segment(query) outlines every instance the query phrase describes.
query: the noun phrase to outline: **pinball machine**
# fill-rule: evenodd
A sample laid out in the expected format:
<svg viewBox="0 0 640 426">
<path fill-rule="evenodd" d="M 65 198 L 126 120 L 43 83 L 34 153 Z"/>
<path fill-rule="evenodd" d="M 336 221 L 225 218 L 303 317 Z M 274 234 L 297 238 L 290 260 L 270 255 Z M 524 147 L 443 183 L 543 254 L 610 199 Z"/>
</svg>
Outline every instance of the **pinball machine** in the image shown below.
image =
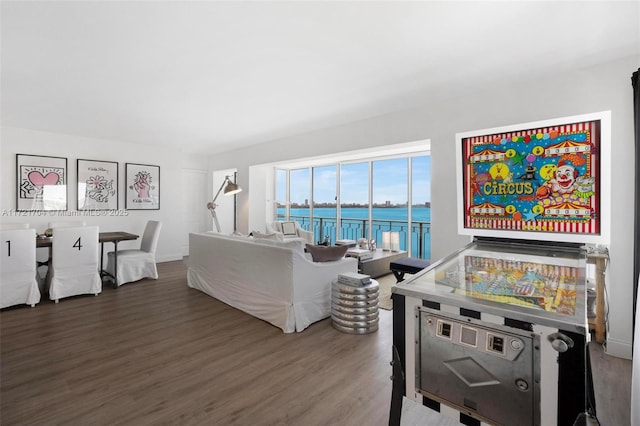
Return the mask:
<svg viewBox="0 0 640 426">
<path fill-rule="evenodd" d="M 404 370 L 406 397 L 469 425 L 572 425 L 580 418 L 594 417 L 595 409 L 587 343 L 590 339 L 587 317 L 587 252 L 607 246 L 609 239 L 609 154 L 610 112 L 584 115 L 464 133 L 456 135 L 457 166 L 458 234 L 470 236 L 471 242 L 393 288 L 393 339 Z"/>
</svg>

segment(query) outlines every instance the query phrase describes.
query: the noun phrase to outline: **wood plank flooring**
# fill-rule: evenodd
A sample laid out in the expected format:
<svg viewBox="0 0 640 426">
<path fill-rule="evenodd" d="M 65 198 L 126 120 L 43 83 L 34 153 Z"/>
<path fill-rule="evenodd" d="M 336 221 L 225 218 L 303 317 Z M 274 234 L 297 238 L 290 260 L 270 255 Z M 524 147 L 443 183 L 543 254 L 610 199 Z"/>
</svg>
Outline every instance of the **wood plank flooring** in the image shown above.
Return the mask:
<svg viewBox="0 0 640 426">
<path fill-rule="evenodd" d="M 127 284 L 115 290 L 106 285 L 99 296 L 82 296 L 64 299 L 58 304 L 45 300 L 34 308 L 18 306 L 0 311 L 0 425 L 138 425 L 155 424 L 178 425 L 387 425 L 391 390 L 391 372 L 392 312 L 380 310 L 380 330 L 370 335 L 349 335 L 333 330 L 328 319 L 314 324 L 302 333 L 284 334 L 278 329 L 186 286 L 186 268 L 181 261 L 158 264 L 161 279 Z M 606 400 L 606 404 L 625 404 L 624 396 L 620 402 Z M 599 415 L 602 425 L 621 424 L 608 422 Z"/>
<path fill-rule="evenodd" d="M 279 329 L 230 307 L 186 285 L 186 269 L 181 261 L 158 264 L 161 279 L 128 284 L 114 290 L 107 286 L 99 296 L 82 296 L 64 299 L 57 305 L 47 300 L 33 308 L 21 307 L 1 311 L 1 425 L 62 425 L 166 424 L 309 425 L 382 425 L 387 423 L 391 391 L 391 312 L 383 312 L 382 327 L 385 331 L 366 335 L 349 335 L 333 330 L 328 319 L 314 324 L 302 333 L 285 334 Z"/>
</svg>

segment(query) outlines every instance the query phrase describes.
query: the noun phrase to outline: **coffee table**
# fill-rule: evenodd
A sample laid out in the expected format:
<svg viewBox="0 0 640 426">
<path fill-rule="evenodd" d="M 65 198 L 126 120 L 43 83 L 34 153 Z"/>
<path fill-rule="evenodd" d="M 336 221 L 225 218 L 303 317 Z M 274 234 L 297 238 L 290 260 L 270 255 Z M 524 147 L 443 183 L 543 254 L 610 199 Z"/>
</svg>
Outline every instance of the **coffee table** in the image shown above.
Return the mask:
<svg viewBox="0 0 640 426">
<path fill-rule="evenodd" d="M 408 257 L 407 251 L 385 251 L 381 249 L 377 249 L 374 253 L 373 258 L 360 261 L 358 263 L 359 272 L 370 276 L 374 278 L 388 274 L 391 272 L 390 267 L 390 263 L 399 259 Z"/>
</svg>

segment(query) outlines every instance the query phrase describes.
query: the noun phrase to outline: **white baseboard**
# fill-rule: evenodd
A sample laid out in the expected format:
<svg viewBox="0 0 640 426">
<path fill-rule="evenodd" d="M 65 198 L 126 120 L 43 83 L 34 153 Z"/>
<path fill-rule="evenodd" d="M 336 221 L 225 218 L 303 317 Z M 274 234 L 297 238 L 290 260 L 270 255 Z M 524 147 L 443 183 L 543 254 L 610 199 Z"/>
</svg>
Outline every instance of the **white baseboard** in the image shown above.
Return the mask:
<svg viewBox="0 0 640 426">
<path fill-rule="evenodd" d="M 184 255 L 178 253 L 174 253 L 174 254 L 165 255 L 161 257 L 157 257 L 155 261 L 159 263 L 179 260 L 183 260 L 184 256 Z"/>
<path fill-rule="evenodd" d="M 607 338 L 605 346 L 605 354 L 617 357 L 632 360 L 632 346 L 630 342 L 617 341 L 611 338 Z"/>
</svg>

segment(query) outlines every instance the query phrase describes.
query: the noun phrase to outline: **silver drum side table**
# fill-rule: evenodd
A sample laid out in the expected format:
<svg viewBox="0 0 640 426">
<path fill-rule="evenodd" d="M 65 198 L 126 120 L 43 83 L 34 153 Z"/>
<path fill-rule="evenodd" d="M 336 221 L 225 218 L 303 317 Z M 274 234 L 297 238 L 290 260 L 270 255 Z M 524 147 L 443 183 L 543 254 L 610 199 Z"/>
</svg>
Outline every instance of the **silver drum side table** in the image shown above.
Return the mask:
<svg viewBox="0 0 640 426">
<path fill-rule="evenodd" d="M 336 329 L 342 332 L 354 334 L 366 334 L 374 332 L 378 329 L 379 315 L 378 307 L 379 293 L 379 285 L 377 281 L 372 279 L 369 284 L 362 286 L 351 285 L 340 282 L 336 278 L 332 283 L 332 299 L 331 310 L 332 326 Z"/>
</svg>

